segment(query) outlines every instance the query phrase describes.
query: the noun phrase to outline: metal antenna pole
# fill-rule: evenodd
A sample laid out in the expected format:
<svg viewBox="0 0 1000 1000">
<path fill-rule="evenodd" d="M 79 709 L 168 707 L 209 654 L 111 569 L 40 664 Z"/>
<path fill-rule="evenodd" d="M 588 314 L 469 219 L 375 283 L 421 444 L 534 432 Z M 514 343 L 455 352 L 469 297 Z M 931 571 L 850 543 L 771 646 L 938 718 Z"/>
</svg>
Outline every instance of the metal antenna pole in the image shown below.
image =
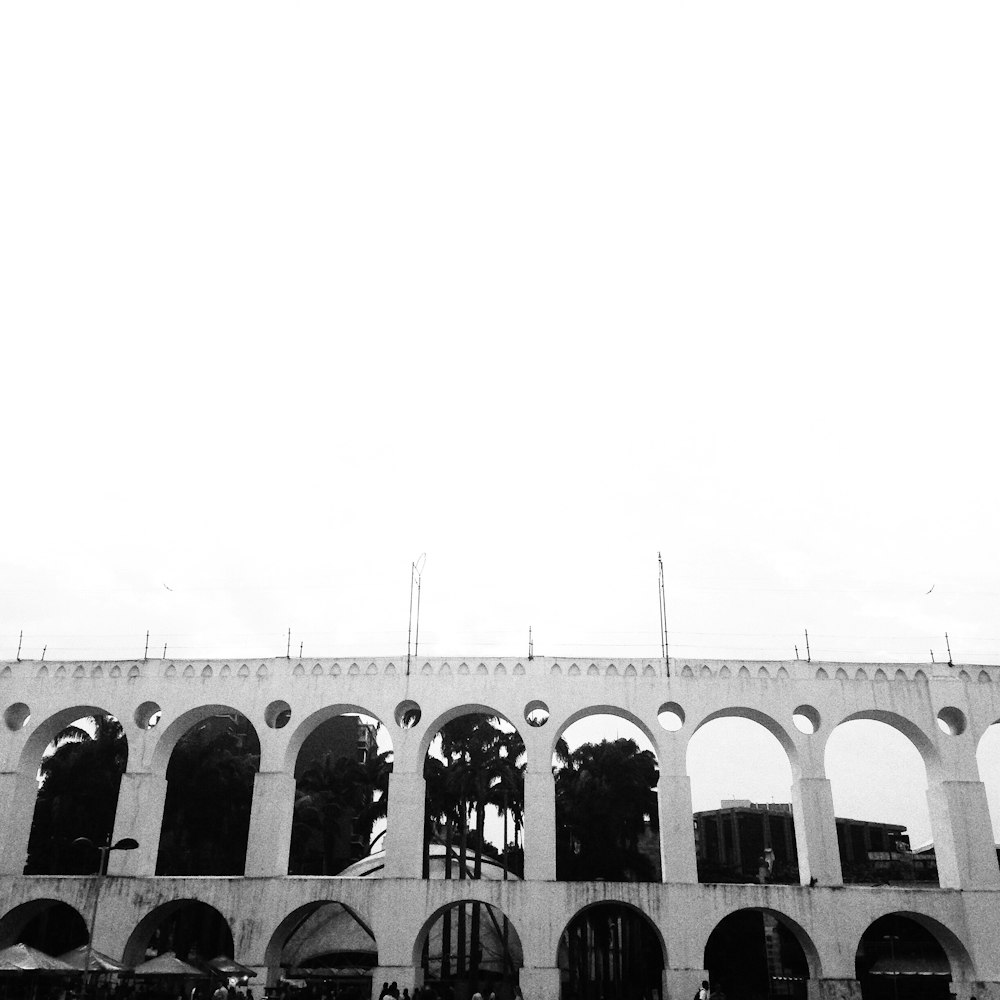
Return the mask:
<svg viewBox="0 0 1000 1000">
<path fill-rule="evenodd" d="M 411 571 L 410 592 L 408 625 L 407 646 L 407 658 L 406 675 L 409 676 L 410 672 L 412 626 L 413 604 L 413 596 L 415 569 L 415 563 L 411 563 Z"/>
<path fill-rule="evenodd" d="M 414 657 L 418 657 L 419 638 L 420 604 L 421 597 L 422 577 L 418 573 L 417 580 L 417 596 L 416 619 L 416 623 L 414 639 Z"/>
<path fill-rule="evenodd" d="M 148 629 L 146 633 L 146 638 L 144 652 L 143 660 L 146 661 L 148 657 L 149 639 L 150 633 Z"/>
<path fill-rule="evenodd" d="M 20 657 L 23 639 L 23 630 L 21 630 L 19 636 L 19 641 L 17 650 L 16 659 L 19 663 L 21 657 Z"/>
<path fill-rule="evenodd" d="M 287 636 L 286 655 L 286 659 L 290 659 L 290 652 L 291 632 L 291 628 L 289 627 Z"/>
<path fill-rule="evenodd" d="M 808 630 L 804 630 L 805 634 L 805 638 L 807 654 L 807 662 L 811 662 L 811 652 L 809 643 Z"/>
<path fill-rule="evenodd" d="M 946 644 L 948 655 L 948 664 L 950 667 L 954 665 L 953 662 L 952 653 L 950 647 L 950 642 L 949 637 L 947 631 L 945 634 Z"/>
</svg>

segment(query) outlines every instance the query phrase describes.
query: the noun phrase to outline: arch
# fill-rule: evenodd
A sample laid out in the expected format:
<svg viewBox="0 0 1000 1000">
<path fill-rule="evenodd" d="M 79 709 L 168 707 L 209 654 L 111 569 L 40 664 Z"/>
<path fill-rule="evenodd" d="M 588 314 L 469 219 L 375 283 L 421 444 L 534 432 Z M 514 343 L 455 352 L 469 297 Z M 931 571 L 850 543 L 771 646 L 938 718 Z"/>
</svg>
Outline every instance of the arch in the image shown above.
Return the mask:
<svg viewBox="0 0 1000 1000">
<path fill-rule="evenodd" d="M 95 705 L 79 704 L 56 711 L 42 720 L 32 730 L 26 741 L 19 758 L 18 771 L 24 774 L 29 774 L 33 777 L 36 772 L 43 753 L 48 745 L 54 740 L 57 735 L 74 722 L 83 718 L 105 716 L 115 717 L 112 713 L 101 707 Z"/>
<path fill-rule="evenodd" d="M 445 725 L 455 719 L 465 715 L 483 715 L 499 718 L 512 727 L 525 746 L 524 734 L 516 723 L 505 714 L 487 705 L 479 703 L 465 703 L 443 711 L 428 725 L 420 740 L 415 759 L 422 766 L 431 744 L 438 733 Z"/>
<path fill-rule="evenodd" d="M 776 738 L 785 752 L 793 771 L 796 767 L 798 762 L 798 749 L 787 729 L 772 716 L 758 709 L 738 705 L 718 709 L 701 718 L 691 729 L 691 736 L 710 722 L 726 718 L 742 718 L 758 723 Z"/>
<path fill-rule="evenodd" d="M 822 968 L 819 953 L 811 937 L 799 923 L 781 911 L 768 907 L 739 907 L 730 911 L 716 923 L 705 942 L 703 963 L 710 976 L 713 987 L 720 986 L 728 992 L 732 987 L 734 973 L 741 977 L 740 986 L 754 993 L 749 984 L 755 975 L 761 977 L 769 985 L 772 980 L 772 968 L 779 966 L 784 981 L 795 985 L 791 996 L 806 997 L 806 980 L 821 978 Z M 782 941 L 782 928 L 789 934 L 801 953 L 806 968 L 801 967 L 799 959 L 787 941 Z M 760 934 L 761 927 L 758 923 L 751 934 L 746 934 L 758 914 L 763 924 L 763 938 Z M 764 990 L 770 995 L 770 987 Z"/>
<path fill-rule="evenodd" d="M 986 670 L 981 670 L 978 676 L 978 683 L 991 683 L 992 679 Z"/>
<path fill-rule="evenodd" d="M 761 679 L 770 679 L 770 674 L 765 666 L 761 666 L 757 672 L 757 677 Z"/>
<path fill-rule="evenodd" d="M 602 900 L 582 907 L 568 920 L 556 939 L 555 965 L 560 969 L 560 978 L 566 977 L 564 996 L 573 996 L 583 1000 L 595 1000 L 606 995 L 648 996 L 659 990 L 663 972 L 667 965 L 667 950 L 662 932 L 656 921 L 636 905 L 623 901 Z M 632 945 L 627 950 L 621 947 L 621 938 L 628 938 Z"/>
<path fill-rule="evenodd" d="M 256 727 L 248 715 L 241 710 L 221 703 L 211 703 L 193 707 L 175 718 L 162 732 L 154 747 L 150 763 L 150 772 L 164 777 L 173 751 L 181 738 L 195 725 L 213 716 L 238 714 L 246 718 L 259 744 L 260 740 Z"/>
<path fill-rule="evenodd" d="M 291 937 L 304 926 L 309 919 L 315 915 L 325 906 L 339 906 L 374 942 L 377 956 L 377 943 L 370 918 L 355 906 L 349 906 L 336 898 L 322 898 L 305 903 L 294 909 L 281 919 L 268 937 L 265 949 L 265 964 L 273 969 L 281 965 L 281 955 Z M 352 948 L 351 951 L 360 952 L 361 948 Z M 357 944 L 362 943 L 356 939 L 351 942 Z"/>
<path fill-rule="evenodd" d="M 293 731 L 285 750 L 282 769 L 287 774 L 294 773 L 297 759 L 304 741 L 315 729 L 330 719 L 343 715 L 363 715 L 376 719 L 391 740 L 391 732 L 385 721 L 367 707 L 354 703 L 336 703 L 317 709 L 300 721 Z"/>
<path fill-rule="evenodd" d="M 829 729 L 830 736 L 840 726 L 848 722 L 862 720 L 881 722 L 898 731 L 914 745 L 920 754 L 927 772 L 928 780 L 936 777 L 940 768 L 940 756 L 934 742 L 920 726 L 902 714 L 882 709 L 863 709 L 849 714 L 836 721 Z"/>
<path fill-rule="evenodd" d="M 816 680 L 822 680 L 824 681 L 829 679 L 829 676 L 827 672 L 824 668 L 821 667 L 817 669 L 815 676 Z"/>
<path fill-rule="evenodd" d="M 688 678 L 694 678 L 694 673 L 690 665 L 686 664 L 683 668 L 681 672 L 681 677 Z"/>
<path fill-rule="evenodd" d="M 446 917 L 453 909 L 478 906 L 486 910 L 484 921 L 482 911 L 480 917 L 480 934 L 485 927 L 487 933 L 486 938 L 480 937 L 479 948 L 484 951 L 483 942 L 491 937 L 501 937 L 500 944 L 502 948 L 502 930 L 498 936 L 497 931 L 506 926 L 507 932 L 507 949 L 511 963 L 515 969 L 523 966 L 523 948 L 521 938 L 516 926 L 500 907 L 476 896 L 471 896 L 465 899 L 449 902 L 438 907 L 429 914 L 421 925 L 414 939 L 411 961 L 414 967 L 418 968 L 424 964 L 424 951 L 430 935 L 437 921 Z M 497 915 L 503 920 L 503 925 L 496 919 Z"/>
<path fill-rule="evenodd" d="M 174 951 L 183 961 L 191 952 L 192 942 L 199 941 L 204 936 L 205 944 L 202 949 L 212 953 L 201 957 L 209 958 L 221 953 L 235 959 L 232 929 L 227 918 L 214 906 L 192 897 L 184 897 L 159 904 L 141 918 L 131 933 L 126 943 L 122 961 L 134 967 L 146 959 L 147 951 L 165 927 L 171 932 L 168 941 L 159 941 L 161 955 L 164 951 Z M 215 920 L 211 922 L 201 920 L 181 919 L 194 906 L 204 913 L 206 909 L 215 915 Z M 197 926 L 197 936 L 192 931 Z M 171 929 L 170 920 L 175 925 Z M 178 926 L 182 930 L 177 934 Z"/>
<path fill-rule="evenodd" d="M 578 710 L 565 718 L 558 728 L 554 731 L 548 751 L 549 759 L 555 753 L 556 745 L 558 741 L 569 727 L 580 720 L 591 716 L 606 715 L 619 718 L 636 726 L 650 742 L 656 753 L 657 741 L 654 731 L 642 718 L 625 708 L 620 706 L 604 704 L 595 704 Z"/>
<path fill-rule="evenodd" d="M 862 681 L 868 681 L 868 676 L 863 668 L 858 668 L 855 674 L 855 680 Z"/>
<path fill-rule="evenodd" d="M 864 997 L 866 976 L 862 966 L 862 955 L 866 937 L 874 930 L 883 964 L 887 960 L 899 970 L 900 979 L 905 979 L 906 962 L 913 958 L 913 951 L 904 940 L 898 945 L 884 945 L 883 940 L 900 941 L 893 931 L 892 923 L 896 921 L 896 930 L 902 930 L 905 939 L 906 926 L 899 927 L 898 920 L 916 925 L 918 931 L 930 935 L 943 952 L 948 965 L 951 981 L 975 978 L 973 965 L 969 952 L 964 943 L 953 931 L 934 917 L 912 910 L 888 910 L 871 921 L 859 937 L 856 949 L 856 973 L 862 984 L 862 993 Z M 926 945 L 918 944 L 918 953 L 923 960 L 921 964 L 924 971 L 919 978 L 926 981 L 926 962 L 932 957 L 927 954 Z M 869 953 L 866 963 L 871 968 L 873 957 L 877 964 L 879 958 Z M 939 994 L 947 996 L 948 990 L 942 987 Z"/>
<path fill-rule="evenodd" d="M 0 917 L 0 949 L 21 941 L 56 955 L 86 942 L 89 936 L 85 918 L 79 910 L 62 900 L 50 897 L 42 897 L 29 900 L 13 907 Z M 52 915 L 53 910 L 59 911 L 60 920 L 54 935 L 55 940 L 48 947 L 32 935 L 32 925 L 40 918 Z M 50 926 L 49 931 L 51 937 L 52 931 Z"/>
</svg>

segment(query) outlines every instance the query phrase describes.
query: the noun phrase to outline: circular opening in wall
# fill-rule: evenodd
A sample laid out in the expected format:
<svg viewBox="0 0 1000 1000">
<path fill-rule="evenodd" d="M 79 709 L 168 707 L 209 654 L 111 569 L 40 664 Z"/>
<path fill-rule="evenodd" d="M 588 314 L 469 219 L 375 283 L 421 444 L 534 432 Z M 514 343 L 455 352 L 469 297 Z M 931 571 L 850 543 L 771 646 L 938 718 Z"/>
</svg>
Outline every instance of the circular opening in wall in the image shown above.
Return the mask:
<svg viewBox="0 0 1000 1000">
<path fill-rule="evenodd" d="M 964 713 L 956 707 L 945 707 L 937 714 L 937 722 L 939 727 L 944 733 L 954 736 L 960 735 L 966 730 L 966 719 Z"/>
<path fill-rule="evenodd" d="M 801 732 L 807 735 L 811 735 L 816 733 L 820 726 L 820 717 L 818 711 L 813 707 L 809 705 L 801 705 L 793 710 L 793 722 L 796 728 Z"/>
<path fill-rule="evenodd" d="M 524 716 L 525 720 L 530 726 L 538 728 L 545 725 L 550 716 L 549 710 L 546 704 L 539 700 L 534 700 L 525 705 Z"/>
<path fill-rule="evenodd" d="M 291 718 L 291 709 L 288 703 L 282 700 L 277 700 L 270 703 L 265 710 L 265 722 L 268 727 L 274 729 L 278 729 L 282 728 L 288 724 Z"/>
<path fill-rule="evenodd" d="M 418 724 L 421 718 L 421 710 L 419 706 L 415 701 L 409 700 L 405 700 L 398 705 L 395 710 L 394 717 L 398 726 L 403 729 L 408 729 L 412 728 Z"/>
<path fill-rule="evenodd" d="M 20 730 L 26 725 L 30 718 L 30 710 L 27 704 L 18 702 L 11 705 L 7 708 L 4 714 L 4 719 L 8 729 L 15 732 Z"/>
<path fill-rule="evenodd" d="M 685 715 L 683 710 L 680 705 L 675 702 L 669 702 L 662 705 L 659 709 L 657 715 L 658 720 L 663 728 L 669 732 L 675 732 L 680 730 L 684 724 L 685 720 Z"/>
<path fill-rule="evenodd" d="M 134 720 L 136 724 L 140 729 L 147 730 L 153 729 L 161 719 L 162 711 L 160 707 L 157 703 L 150 701 L 146 701 L 139 705 L 134 714 Z"/>
</svg>

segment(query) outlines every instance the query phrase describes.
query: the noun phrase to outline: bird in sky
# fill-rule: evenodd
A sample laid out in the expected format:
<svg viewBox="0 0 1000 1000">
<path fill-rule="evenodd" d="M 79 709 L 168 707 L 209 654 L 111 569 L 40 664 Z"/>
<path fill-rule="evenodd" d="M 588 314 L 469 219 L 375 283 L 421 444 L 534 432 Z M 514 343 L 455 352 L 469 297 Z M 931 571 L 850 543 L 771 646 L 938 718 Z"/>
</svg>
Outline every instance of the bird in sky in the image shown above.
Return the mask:
<svg viewBox="0 0 1000 1000">
<path fill-rule="evenodd" d="M 164 583 L 163 584 L 164 588 L 171 592 L 173 592 L 172 588 L 171 588 Z"/>
<path fill-rule="evenodd" d="M 925 596 L 930 594 L 933 590 L 935 586 L 936 585 L 932 585 L 932 587 L 926 592 Z"/>
</svg>

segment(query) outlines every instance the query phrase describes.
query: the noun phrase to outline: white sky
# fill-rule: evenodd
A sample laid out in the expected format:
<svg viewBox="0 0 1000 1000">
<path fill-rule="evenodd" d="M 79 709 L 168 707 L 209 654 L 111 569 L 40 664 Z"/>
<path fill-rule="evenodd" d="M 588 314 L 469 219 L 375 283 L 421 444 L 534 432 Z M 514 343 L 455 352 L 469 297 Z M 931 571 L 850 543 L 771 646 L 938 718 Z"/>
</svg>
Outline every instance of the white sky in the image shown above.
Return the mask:
<svg viewBox="0 0 1000 1000">
<path fill-rule="evenodd" d="M 146 630 L 178 656 L 284 654 L 287 628 L 310 656 L 404 651 L 410 562 L 426 550 L 420 648 L 428 654 L 523 652 L 530 623 L 538 654 L 644 655 L 657 652 L 656 551 L 664 552 L 672 651 L 680 656 L 791 656 L 808 627 L 815 658 L 926 660 L 949 632 L 956 661 L 1000 663 L 995 354 L 1000 217 L 999 8 L 989 3 L 847 3 L 751 4 L 6 4 L 0 12 L 0 178 L 5 196 L 0 234 L 5 486 L 0 503 L 0 657 L 13 657 L 22 628 L 26 657 L 141 656 Z"/>
</svg>

